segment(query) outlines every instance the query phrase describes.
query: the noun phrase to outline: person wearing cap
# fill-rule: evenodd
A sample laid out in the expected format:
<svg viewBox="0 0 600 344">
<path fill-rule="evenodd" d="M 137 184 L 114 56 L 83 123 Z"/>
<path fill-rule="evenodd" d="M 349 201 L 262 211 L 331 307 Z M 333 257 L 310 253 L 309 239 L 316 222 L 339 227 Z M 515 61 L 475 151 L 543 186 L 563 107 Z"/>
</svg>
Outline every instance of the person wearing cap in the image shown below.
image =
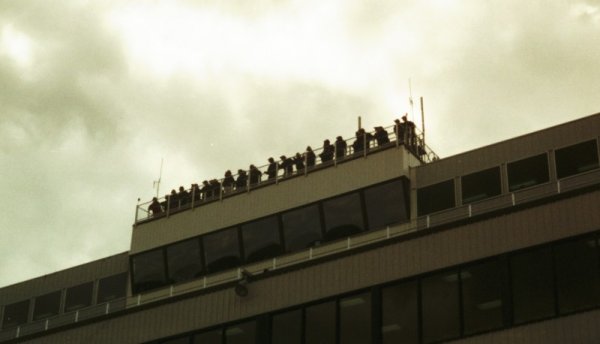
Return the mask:
<svg viewBox="0 0 600 344">
<path fill-rule="evenodd" d="M 335 156 L 336 160 L 343 159 L 346 153 L 347 145 L 347 144 L 340 135 L 336 138 L 335 145 Z"/>
</svg>

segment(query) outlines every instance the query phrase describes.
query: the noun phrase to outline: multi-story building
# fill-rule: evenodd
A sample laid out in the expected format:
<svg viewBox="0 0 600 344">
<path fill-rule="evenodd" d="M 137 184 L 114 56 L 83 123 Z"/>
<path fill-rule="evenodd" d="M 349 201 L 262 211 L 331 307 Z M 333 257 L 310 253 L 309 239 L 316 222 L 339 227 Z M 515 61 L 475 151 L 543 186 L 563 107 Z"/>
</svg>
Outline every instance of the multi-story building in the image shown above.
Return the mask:
<svg viewBox="0 0 600 344">
<path fill-rule="evenodd" d="M 439 160 L 419 139 L 398 135 L 389 127 L 391 142 L 371 143 L 369 149 L 349 145 L 346 154 L 288 174 L 281 170 L 274 179 L 248 180 L 233 188 L 226 184 L 192 191 L 189 195 L 162 201 L 155 213 L 147 211 L 149 204 L 138 205 L 130 251 L 0 289 L 1 343 L 162 343 L 430 343 L 452 341 L 460 343 L 596 343 L 600 341 L 600 172 L 599 162 L 600 113 L 588 117 Z"/>
</svg>

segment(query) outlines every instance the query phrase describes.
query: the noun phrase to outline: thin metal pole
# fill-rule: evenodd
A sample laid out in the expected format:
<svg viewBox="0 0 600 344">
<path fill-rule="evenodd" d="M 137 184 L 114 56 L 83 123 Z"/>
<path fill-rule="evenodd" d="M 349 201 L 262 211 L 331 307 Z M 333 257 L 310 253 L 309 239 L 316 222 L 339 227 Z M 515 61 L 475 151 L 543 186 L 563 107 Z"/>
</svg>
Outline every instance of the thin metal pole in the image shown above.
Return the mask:
<svg viewBox="0 0 600 344">
<path fill-rule="evenodd" d="M 424 104 L 423 97 L 420 97 L 421 116 L 422 122 L 422 144 L 424 148 L 425 146 L 425 121 Z"/>
</svg>

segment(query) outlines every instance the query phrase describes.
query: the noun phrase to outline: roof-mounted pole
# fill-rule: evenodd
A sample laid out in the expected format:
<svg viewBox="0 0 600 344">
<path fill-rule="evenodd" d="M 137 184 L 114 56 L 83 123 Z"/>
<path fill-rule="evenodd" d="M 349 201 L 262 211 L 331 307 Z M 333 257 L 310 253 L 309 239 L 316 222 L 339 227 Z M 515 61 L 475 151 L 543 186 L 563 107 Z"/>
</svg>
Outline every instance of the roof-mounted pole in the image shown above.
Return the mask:
<svg viewBox="0 0 600 344">
<path fill-rule="evenodd" d="M 161 163 L 160 167 L 159 176 L 158 180 L 154 181 L 153 183 L 153 187 L 156 187 L 156 196 L 158 199 L 159 195 L 159 190 L 161 181 L 163 165 L 163 158 L 161 158 Z"/>
<path fill-rule="evenodd" d="M 422 127 L 422 141 L 424 147 L 425 145 L 425 120 L 424 107 L 424 103 L 423 98 L 421 95 L 420 100 L 421 113 Z"/>
<path fill-rule="evenodd" d="M 361 116 L 358 116 L 358 129 L 361 129 Z"/>
</svg>

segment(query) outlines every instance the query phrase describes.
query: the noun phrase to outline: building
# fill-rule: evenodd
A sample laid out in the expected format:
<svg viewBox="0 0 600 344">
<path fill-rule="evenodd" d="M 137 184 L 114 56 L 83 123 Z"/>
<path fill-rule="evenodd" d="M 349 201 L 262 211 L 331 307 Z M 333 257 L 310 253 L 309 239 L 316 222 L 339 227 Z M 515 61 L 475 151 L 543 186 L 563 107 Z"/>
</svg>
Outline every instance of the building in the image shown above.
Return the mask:
<svg viewBox="0 0 600 344">
<path fill-rule="evenodd" d="M 348 149 L 349 154 L 285 176 L 281 170 L 277 178 L 254 185 L 249 179 L 234 191 L 225 187 L 191 190 L 191 195 L 162 201 L 162 210 L 150 215 L 145 204 L 137 209 L 130 251 L 0 289 L 0 342 L 5 343 L 399 343 L 597 343 L 600 339 L 600 176 L 599 155 L 600 113 L 577 120 L 439 160 L 417 139 L 405 138 L 378 145 L 372 141 L 370 150 Z"/>
</svg>

